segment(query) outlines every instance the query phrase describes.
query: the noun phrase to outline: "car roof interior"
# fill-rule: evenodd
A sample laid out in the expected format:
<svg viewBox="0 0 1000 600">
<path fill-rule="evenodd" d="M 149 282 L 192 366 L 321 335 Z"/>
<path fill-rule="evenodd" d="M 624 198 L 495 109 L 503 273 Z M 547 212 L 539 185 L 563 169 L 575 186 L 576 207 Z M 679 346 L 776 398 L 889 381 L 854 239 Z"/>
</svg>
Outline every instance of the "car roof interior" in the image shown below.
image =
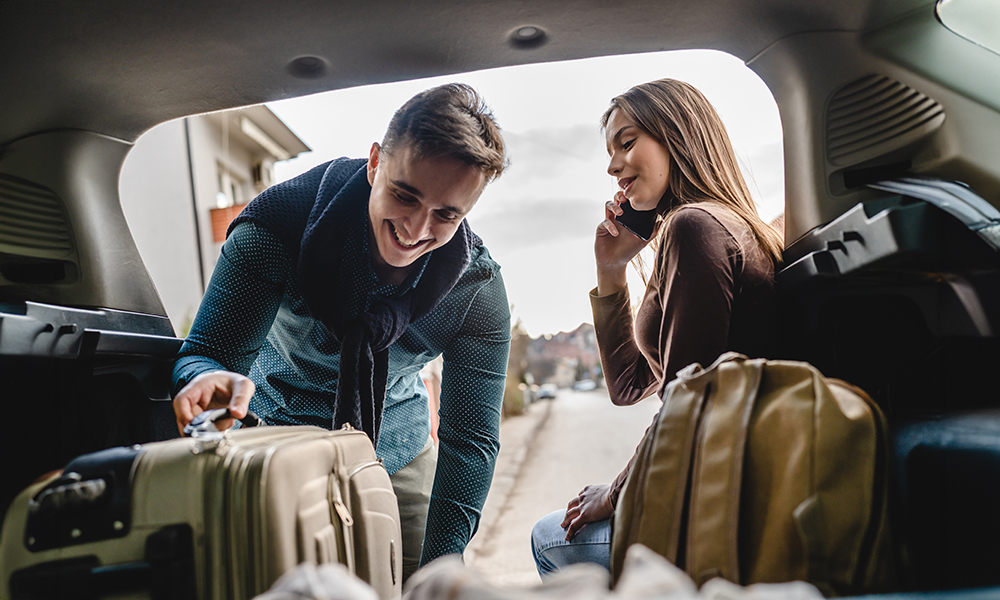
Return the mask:
<svg viewBox="0 0 1000 600">
<path fill-rule="evenodd" d="M 993 203 L 1000 197 L 1000 155 L 992 141 L 1000 138 L 1000 57 L 942 27 L 931 0 L 820 0 L 702 1 L 622 0 L 612 6 L 591 0 L 349 3 L 312 0 L 284 3 L 249 1 L 146 3 L 5 0 L 0 7 L 0 73 L 6 89 L 0 98 L 0 173 L 63 210 L 71 252 L 69 281 L 47 287 L 15 281 L 0 281 L 2 301 L 34 300 L 74 306 L 104 307 L 162 315 L 163 309 L 131 238 L 118 201 L 117 173 L 134 140 L 157 124 L 189 115 L 255 104 L 340 88 L 511 65 L 607 55 L 694 48 L 719 49 L 741 58 L 765 81 L 777 101 L 784 134 L 786 213 L 786 242 L 833 218 L 873 193 L 853 183 L 897 169 L 963 181 Z M 875 97 L 862 112 L 850 111 L 859 94 Z"/>
</svg>

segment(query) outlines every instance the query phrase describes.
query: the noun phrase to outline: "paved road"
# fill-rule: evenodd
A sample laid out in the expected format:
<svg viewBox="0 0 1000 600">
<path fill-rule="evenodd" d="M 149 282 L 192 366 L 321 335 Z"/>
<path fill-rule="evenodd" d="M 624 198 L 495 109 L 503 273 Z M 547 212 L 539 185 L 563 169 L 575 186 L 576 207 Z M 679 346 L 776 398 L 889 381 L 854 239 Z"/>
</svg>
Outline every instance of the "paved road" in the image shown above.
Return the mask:
<svg viewBox="0 0 1000 600">
<path fill-rule="evenodd" d="M 561 390 L 556 400 L 546 400 L 533 404 L 526 415 L 512 418 L 503 423 L 501 431 L 501 453 L 480 528 L 465 554 L 466 562 L 474 567 L 492 584 L 526 586 L 539 582 L 529 546 L 531 528 L 540 517 L 564 506 L 581 488 L 590 483 L 610 482 L 626 464 L 660 404 L 659 399 L 648 399 L 633 407 L 617 407 L 611 404 L 605 388 L 588 392 Z"/>
</svg>

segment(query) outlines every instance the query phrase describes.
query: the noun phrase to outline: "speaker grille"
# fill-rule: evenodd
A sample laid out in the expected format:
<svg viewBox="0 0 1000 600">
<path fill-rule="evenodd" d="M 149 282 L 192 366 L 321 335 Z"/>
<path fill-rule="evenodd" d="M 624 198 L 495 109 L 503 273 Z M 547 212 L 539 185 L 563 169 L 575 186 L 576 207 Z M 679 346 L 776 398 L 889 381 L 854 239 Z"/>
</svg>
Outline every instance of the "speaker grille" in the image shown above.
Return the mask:
<svg viewBox="0 0 1000 600">
<path fill-rule="evenodd" d="M 827 154 L 830 162 L 837 165 L 856 164 L 888 153 L 903 147 L 937 130 L 945 120 L 945 114 L 942 106 L 924 94 L 899 82 L 880 75 L 869 75 L 842 87 L 832 96 L 827 113 Z"/>
<path fill-rule="evenodd" d="M 71 231 L 63 205 L 58 196 L 51 190 L 23 180 L 0 174 L 0 252 L 22 256 L 42 258 L 69 258 L 73 253 L 74 247 Z"/>
</svg>

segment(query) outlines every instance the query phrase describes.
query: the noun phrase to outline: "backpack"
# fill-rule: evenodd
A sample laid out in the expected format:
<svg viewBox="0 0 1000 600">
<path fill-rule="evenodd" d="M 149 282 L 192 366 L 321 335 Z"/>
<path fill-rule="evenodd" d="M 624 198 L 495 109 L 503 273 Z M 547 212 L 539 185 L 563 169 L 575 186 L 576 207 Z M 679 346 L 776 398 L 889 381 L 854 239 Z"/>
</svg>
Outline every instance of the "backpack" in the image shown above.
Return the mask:
<svg viewBox="0 0 1000 600">
<path fill-rule="evenodd" d="M 611 555 L 611 576 L 617 582 L 628 546 L 641 542 L 686 571 L 699 585 L 716 576 L 739 584 L 806 580 L 827 594 L 847 595 L 887 589 L 894 575 L 888 524 L 888 449 L 886 420 L 877 405 L 861 390 L 838 380 L 828 379 L 807 363 L 758 359 L 727 352 L 706 370 L 696 363 L 684 368 L 665 390 L 661 411 L 643 438 L 614 515 Z"/>
</svg>

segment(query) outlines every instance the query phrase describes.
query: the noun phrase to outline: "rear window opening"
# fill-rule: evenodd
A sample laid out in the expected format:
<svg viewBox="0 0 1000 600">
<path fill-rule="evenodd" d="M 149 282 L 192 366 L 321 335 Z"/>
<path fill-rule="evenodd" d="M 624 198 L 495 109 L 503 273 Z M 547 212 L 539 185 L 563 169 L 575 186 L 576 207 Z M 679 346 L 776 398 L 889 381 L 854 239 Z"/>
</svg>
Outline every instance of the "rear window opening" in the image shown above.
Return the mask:
<svg viewBox="0 0 1000 600">
<path fill-rule="evenodd" d="M 279 183 L 340 156 L 367 157 L 373 142 L 379 142 L 394 111 L 416 93 L 453 80 L 474 86 L 494 111 L 505 139 L 511 165 L 498 180 L 490 184 L 467 219 L 501 267 L 512 312 L 512 346 L 503 405 L 506 418 L 501 428 L 501 452 L 477 535 L 466 551 L 466 560 L 493 582 L 529 584 L 537 580 L 528 545 L 532 526 L 543 514 L 562 508 L 585 484 L 610 482 L 626 464 L 660 403 L 654 398 L 630 408 L 612 406 L 603 382 L 588 296 L 596 281 L 593 247 L 596 228 L 604 217 L 604 204 L 619 189 L 607 170 L 609 160 L 599 122 L 613 97 L 638 84 L 667 77 L 685 80 L 704 92 L 723 118 L 749 188 L 766 223 L 781 217 L 784 210 L 782 134 L 776 103 L 764 83 L 737 58 L 718 51 L 679 51 L 522 66 L 341 90 L 266 105 L 311 150 L 289 160 L 261 161 L 245 149 L 255 147 L 240 137 L 242 118 L 194 117 L 162 125 L 141 138 L 127 160 L 121 178 L 122 203 L 139 249 L 179 335 L 187 332 L 219 253 L 226 225 L 265 183 Z M 630 268 L 633 307 L 637 307 L 645 284 Z M 555 430 L 569 422 L 577 429 L 574 441 Z M 434 400 L 433 372 L 423 378 Z M 281 145 L 273 130 L 266 135 Z"/>
<path fill-rule="evenodd" d="M 1000 55 L 1000 4 L 990 0 L 939 0 L 936 9 L 938 17 L 944 26 L 956 34 L 995 53 Z"/>
<path fill-rule="evenodd" d="M 352 88 L 271 103 L 266 106 L 312 150 L 289 160 L 262 163 L 267 176 L 260 175 L 261 163 L 241 154 L 236 140 L 242 132 L 220 120 L 199 124 L 209 117 L 190 117 L 187 124 L 192 160 L 190 172 L 184 152 L 184 129 L 178 120 L 160 126 L 143 135 L 127 159 L 121 178 L 122 203 L 136 242 L 179 336 L 187 332 L 221 247 L 219 211 L 229 211 L 231 217 L 267 183 L 281 182 L 338 156 L 365 157 L 374 141 L 379 141 L 394 111 L 415 93 L 449 81 L 465 82 L 476 88 L 491 106 L 504 134 L 511 163 L 501 178 L 488 186 L 469 218 L 470 225 L 485 241 L 493 257 L 501 264 L 514 317 L 531 337 L 572 331 L 592 318 L 587 293 L 594 286 L 593 235 L 603 216 L 603 204 L 618 189 L 606 171 L 608 159 L 599 121 L 611 98 L 637 84 L 665 77 L 688 81 L 703 91 L 721 115 L 762 218 L 770 223 L 784 213 L 782 134 L 776 103 L 763 81 L 738 58 L 720 51 L 688 50 L 517 66 L 433 78 Z M 636 298 L 644 285 L 636 274 L 629 286 Z M 223 192 L 228 198 L 224 209 L 218 202 Z"/>
</svg>

